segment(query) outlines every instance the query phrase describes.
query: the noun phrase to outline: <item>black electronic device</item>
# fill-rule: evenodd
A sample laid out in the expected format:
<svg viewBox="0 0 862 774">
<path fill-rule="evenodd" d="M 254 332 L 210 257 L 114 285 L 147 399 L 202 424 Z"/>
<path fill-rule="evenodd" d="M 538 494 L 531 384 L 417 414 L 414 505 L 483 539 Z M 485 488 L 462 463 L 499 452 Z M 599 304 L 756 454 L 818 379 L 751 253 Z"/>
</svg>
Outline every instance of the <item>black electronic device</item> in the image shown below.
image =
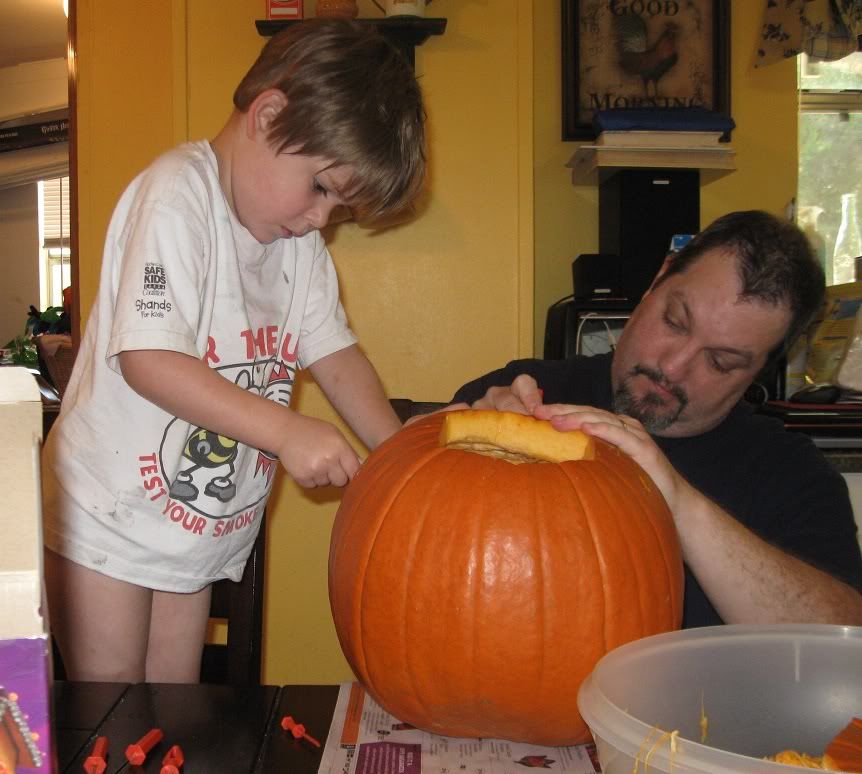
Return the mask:
<svg viewBox="0 0 862 774">
<path fill-rule="evenodd" d="M 836 403 L 841 396 L 842 392 L 840 387 L 833 385 L 811 385 L 800 390 L 789 396 L 789 400 L 796 403 L 809 404 L 816 404 L 823 405 Z"/>
<path fill-rule="evenodd" d="M 551 305 L 547 310 L 544 337 L 543 359 L 565 359 L 574 353 L 574 340 L 572 334 L 574 330 L 572 323 L 573 302 L 572 297 L 566 297 Z"/>
<path fill-rule="evenodd" d="M 676 234 L 696 234 L 700 229 L 700 182 L 699 171 L 695 169 L 669 169 L 625 168 L 602 174 L 599 185 L 599 253 L 619 256 L 620 294 L 634 302 L 638 301 L 651 284 L 669 251 L 672 237 Z"/>
<path fill-rule="evenodd" d="M 570 296 L 560 300 L 549 307 L 546 317 L 543 358 L 548 359 L 564 359 L 577 354 L 591 355 L 612 350 L 633 308 L 632 304 L 624 299 L 578 299 Z"/>
<path fill-rule="evenodd" d="M 616 298 L 622 297 L 622 289 L 619 256 L 611 254 L 579 254 L 572 263 L 572 275 L 574 295 L 576 299 Z"/>
</svg>

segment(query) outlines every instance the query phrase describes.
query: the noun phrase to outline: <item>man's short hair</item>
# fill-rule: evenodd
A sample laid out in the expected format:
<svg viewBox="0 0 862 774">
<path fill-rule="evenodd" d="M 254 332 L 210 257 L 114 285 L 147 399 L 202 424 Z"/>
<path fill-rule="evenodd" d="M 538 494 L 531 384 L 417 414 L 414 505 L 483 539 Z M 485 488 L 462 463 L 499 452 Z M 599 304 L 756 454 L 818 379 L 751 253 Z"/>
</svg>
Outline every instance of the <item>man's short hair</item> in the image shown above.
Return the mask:
<svg viewBox="0 0 862 774">
<path fill-rule="evenodd" d="M 425 118 L 421 91 L 412 68 L 403 55 L 372 26 L 341 19 L 313 19 L 289 27 L 272 37 L 235 91 L 233 101 L 238 111 L 246 112 L 256 97 L 269 88 L 279 89 L 287 98 L 287 104 L 272 123 L 268 138 L 276 152 L 293 152 L 325 158 L 355 171 L 346 191 L 341 191 L 357 220 L 376 221 L 396 216 L 408 210 L 423 186 L 425 171 Z"/>
<path fill-rule="evenodd" d="M 735 256 L 742 287 L 740 297 L 777 305 L 787 305 L 791 312 L 791 320 L 781 345 L 770 353 L 771 362 L 786 352 L 800 334 L 805 330 L 824 303 L 825 291 L 824 273 L 805 234 L 792 222 L 763 211 L 750 210 L 730 213 L 719 218 L 698 234 L 678 253 L 674 255 L 665 273 L 656 281 L 657 285 L 670 276 L 683 272 L 706 253 L 715 250 L 726 250 Z"/>
</svg>

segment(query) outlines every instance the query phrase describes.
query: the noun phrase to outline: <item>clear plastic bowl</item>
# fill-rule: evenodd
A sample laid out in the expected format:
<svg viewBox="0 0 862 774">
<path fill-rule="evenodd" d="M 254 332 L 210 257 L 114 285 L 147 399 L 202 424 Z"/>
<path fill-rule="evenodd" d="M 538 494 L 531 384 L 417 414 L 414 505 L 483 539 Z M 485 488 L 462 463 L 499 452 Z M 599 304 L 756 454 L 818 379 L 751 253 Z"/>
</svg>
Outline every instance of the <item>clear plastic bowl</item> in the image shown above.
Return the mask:
<svg viewBox="0 0 862 774">
<path fill-rule="evenodd" d="M 862 628 L 821 625 L 789 625 L 757 626 L 727 625 L 679 631 L 645 638 L 617 648 L 603 657 L 579 689 L 578 708 L 593 734 L 604 774 L 631 774 L 635 772 L 755 772 L 801 771 L 800 767 L 780 765 L 761 759 L 788 748 L 820 757 L 829 741 L 855 717 L 862 717 Z M 675 751 L 657 728 L 667 732 L 678 731 Z M 701 706 L 708 723 L 706 743 L 701 744 Z"/>
</svg>

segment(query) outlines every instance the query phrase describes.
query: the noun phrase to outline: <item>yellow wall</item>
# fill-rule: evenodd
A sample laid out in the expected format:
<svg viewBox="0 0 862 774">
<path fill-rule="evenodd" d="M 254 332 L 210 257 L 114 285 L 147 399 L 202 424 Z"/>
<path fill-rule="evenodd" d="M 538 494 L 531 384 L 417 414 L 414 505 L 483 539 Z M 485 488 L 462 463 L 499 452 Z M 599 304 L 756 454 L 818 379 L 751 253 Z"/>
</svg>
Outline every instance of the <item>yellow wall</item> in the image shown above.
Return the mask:
<svg viewBox="0 0 862 774">
<path fill-rule="evenodd" d="M 530 354 L 532 346 L 533 267 L 532 178 L 532 6 L 522 0 L 496 0 L 492 14 L 485 3 L 435 0 L 432 11 L 448 20 L 448 31 L 417 49 L 416 59 L 429 118 L 431 192 L 419 220 L 379 235 L 344 226 L 327 235 L 338 269 L 348 315 L 391 396 L 446 400 L 460 383 L 513 357 Z M 96 293 L 102 241 L 113 204 L 131 177 L 158 153 L 180 140 L 213 136 L 228 115 L 232 90 L 263 44 L 253 25 L 263 6 L 262 0 L 214 3 L 209 0 L 154 0 L 145 7 L 100 0 L 78 0 L 79 11 L 81 298 L 85 315 Z M 282 479 L 269 508 L 264 680 L 272 683 L 337 681 L 350 677 L 331 624 L 325 580 L 329 533 L 339 491 L 305 493 Z M 313 384 L 300 384 L 296 406 L 303 412 L 335 419 Z M 380 16 L 370 2 L 360 4 L 362 16 Z"/>
<path fill-rule="evenodd" d="M 702 173 L 701 222 L 703 226 L 728 211 L 758 208 L 780 214 L 797 191 L 797 147 L 795 59 L 755 69 L 752 62 L 765 4 L 751 0 L 731 0 L 731 113 L 737 125 L 731 140 L 736 153 L 737 170 L 719 178 L 715 172 Z M 566 164 L 579 144 L 561 141 L 561 107 L 560 0 L 533 0 L 535 40 L 534 80 L 536 106 L 534 128 L 535 175 L 535 285 L 534 350 L 541 357 L 546 313 L 550 304 L 572 292 L 571 262 L 578 254 L 598 252 L 598 201 L 596 185 L 573 185 Z"/>
</svg>

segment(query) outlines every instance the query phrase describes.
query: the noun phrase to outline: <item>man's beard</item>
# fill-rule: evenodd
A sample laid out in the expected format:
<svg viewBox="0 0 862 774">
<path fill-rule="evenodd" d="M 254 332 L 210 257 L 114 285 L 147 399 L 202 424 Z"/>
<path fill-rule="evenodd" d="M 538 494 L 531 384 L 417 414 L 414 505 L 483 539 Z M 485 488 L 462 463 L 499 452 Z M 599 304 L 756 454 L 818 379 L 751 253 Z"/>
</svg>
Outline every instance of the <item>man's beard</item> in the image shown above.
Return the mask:
<svg viewBox="0 0 862 774">
<path fill-rule="evenodd" d="M 655 370 L 639 365 L 635 365 L 613 394 L 614 413 L 631 416 L 639 420 L 646 430 L 651 433 L 659 433 L 674 424 L 688 404 L 688 397 L 683 389 L 668 382 L 661 371 Z M 636 398 L 630 388 L 631 379 L 639 375 L 643 375 L 669 392 L 678 400 L 678 406 L 675 411 L 667 411 L 665 402 L 652 392 L 647 392 L 640 398 Z"/>
</svg>

